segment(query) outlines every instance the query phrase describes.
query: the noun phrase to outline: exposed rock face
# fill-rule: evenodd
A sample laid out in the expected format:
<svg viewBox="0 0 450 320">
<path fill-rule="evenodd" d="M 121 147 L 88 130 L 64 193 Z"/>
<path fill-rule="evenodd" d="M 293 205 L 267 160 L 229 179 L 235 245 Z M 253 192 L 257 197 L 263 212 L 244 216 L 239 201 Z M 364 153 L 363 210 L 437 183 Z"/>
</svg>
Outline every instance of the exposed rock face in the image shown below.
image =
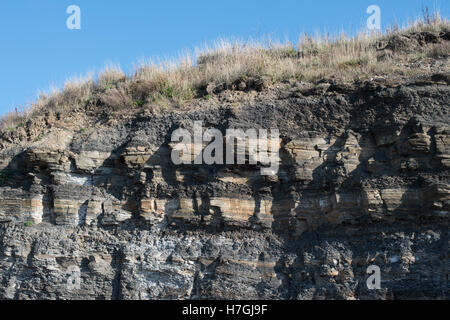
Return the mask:
<svg viewBox="0 0 450 320">
<path fill-rule="evenodd" d="M 450 204 L 450 120 L 449 115 L 450 87 L 445 83 L 431 80 L 426 83 L 409 82 L 393 84 L 371 82 L 348 87 L 344 92 L 333 82 L 321 93 L 304 96 L 295 89 L 273 89 L 240 106 L 214 106 L 198 111 L 139 116 L 116 124 L 99 124 L 84 133 L 52 125 L 41 141 L 4 146 L 1 152 L 2 186 L 0 190 L 0 299 L 190 299 L 217 298 L 240 299 L 357 299 L 442 298 L 448 296 L 448 215 Z M 171 132 L 180 127 L 191 128 L 194 120 L 202 120 L 205 127 L 224 131 L 228 128 L 278 128 L 281 134 L 280 169 L 275 176 L 262 176 L 258 165 L 174 165 L 171 160 Z M 368 290 L 366 269 L 371 265 L 380 266 L 382 283 L 380 290 Z"/>
</svg>

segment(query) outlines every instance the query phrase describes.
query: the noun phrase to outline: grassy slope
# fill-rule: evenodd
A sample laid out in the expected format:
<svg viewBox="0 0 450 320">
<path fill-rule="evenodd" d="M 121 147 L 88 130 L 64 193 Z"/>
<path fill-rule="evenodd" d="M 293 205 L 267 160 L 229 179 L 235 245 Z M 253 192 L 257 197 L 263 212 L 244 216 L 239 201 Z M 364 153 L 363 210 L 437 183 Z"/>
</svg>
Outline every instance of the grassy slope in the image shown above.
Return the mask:
<svg viewBox="0 0 450 320">
<path fill-rule="evenodd" d="M 417 68 L 418 64 L 447 56 L 450 51 L 449 41 L 419 48 L 401 48 L 393 52 L 379 49 L 400 35 L 428 32 L 436 34 L 450 31 L 450 22 L 437 16 L 432 19 L 419 20 L 404 30 L 392 30 L 383 35 L 379 34 L 362 34 L 350 39 L 342 35 L 331 39 L 327 37 L 315 39 L 305 35 L 296 47 L 290 43 L 269 44 L 232 42 L 221 41 L 212 49 L 204 50 L 196 61 L 188 57 L 174 63 L 152 64 L 141 64 L 132 76 L 126 76 L 118 67 L 110 66 L 99 74 L 96 80 L 90 78 L 67 81 L 63 89 L 42 96 L 25 111 L 7 114 L 1 119 L 0 129 L 10 131 L 22 126 L 35 116 L 44 113 L 76 110 L 94 104 L 108 108 L 111 115 L 126 110 L 161 108 L 182 108 L 195 98 L 209 98 L 214 91 L 210 89 L 223 84 L 227 89 L 234 84 L 252 79 L 260 79 L 272 83 L 281 82 L 294 79 L 298 81 L 314 82 L 324 78 L 332 78 L 342 82 L 348 82 L 376 77 L 409 78 L 426 73 L 423 69 Z"/>
</svg>

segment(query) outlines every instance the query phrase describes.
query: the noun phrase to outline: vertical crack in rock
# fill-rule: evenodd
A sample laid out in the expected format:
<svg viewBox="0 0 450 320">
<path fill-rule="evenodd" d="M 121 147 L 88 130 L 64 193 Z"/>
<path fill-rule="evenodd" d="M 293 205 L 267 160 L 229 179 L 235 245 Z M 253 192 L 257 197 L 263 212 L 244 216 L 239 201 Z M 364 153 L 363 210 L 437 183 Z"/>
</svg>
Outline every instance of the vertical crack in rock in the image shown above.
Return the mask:
<svg viewBox="0 0 450 320">
<path fill-rule="evenodd" d="M 196 270 L 194 277 L 193 283 L 191 291 L 189 298 L 191 300 L 193 300 L 201 298 L 200 296 L 201 284 L 201 280 L 200 271 L 198 270 Z"/>
<path fill-rule="evenodd" d="M 112 266 L 114 270 L 114 277 L 112 281 L 112 293 L 111 300 L 121 300 L 123 299 L 122 290 L 122 272 L 124 265 L 124 251 L 122 247 L 116 248 L 113 254 Z"/>
<path fill-rule="evenodd" d="M 30 250 L 26 258 L 26 263 L 29 268 L 33 268 L 33 257 L 34 257 L 37 245 L 37 241 L 38 241 L 37 239 L 33 241 L 31 245 Z"/>
<path fill-rule="evenodd" d="M 86 221 L 87 211 L 89 201 L 85 201 L 80 207 L 78 210 L 78 226 L 82 227 L 86 225 Z"/>
</svg>

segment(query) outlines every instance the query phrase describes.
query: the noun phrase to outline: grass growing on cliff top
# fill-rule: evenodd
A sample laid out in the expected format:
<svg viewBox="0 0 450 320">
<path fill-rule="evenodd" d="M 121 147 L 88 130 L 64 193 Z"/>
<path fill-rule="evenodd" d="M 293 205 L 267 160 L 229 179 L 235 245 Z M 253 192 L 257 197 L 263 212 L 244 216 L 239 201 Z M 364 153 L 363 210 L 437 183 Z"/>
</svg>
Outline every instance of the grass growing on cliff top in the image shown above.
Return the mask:
<svg viewBox="0 0 450 320">
<path fill-rule="evenodd" d="M 297 44 L 268 41 L 261 42 L 251 41 L 244 42 L 223 40 L 216 42 L 213 47 L 196 50 L 196 54 L 186 55 L 177 61 L 140 63 L 133 74 L 127 77 L 118 66 L 111 65 L 104 69 L 96 79 L 92 76 L 68 80 L 61 90 L 56 89 L 46 94 L 42 94 L 37 101 L 24 110 L 6 114 L 0 121 L 0 128 L 4 131 L 13 131 L 36 115 L 50 112 L 81 111 L 91 104 L 107 109 L 112 114 L 122 110 L 149 108 L 155 106 L 178 107 L 197 97 L 211 97 L 211 93 L 207 88 L 224 83 L 230 84 L 251 78 L 264 78 L 271 82 L 282 82 L 288 80 L 308 81 L 312 82 L 325 77 L 348 81 L 375 75 L 388 76 L 393 74 L 411 76 L 420 71 L 405 66 L 408 62 L 429 57 L 437 57 L 441 54 L 447 55 L 450 50 L 447 42 L 428 51 L 400 54 L 379 62 L 377 45 L 382 41 L 386 41 L 398 34 L 429 31 L 434 33 L 450 30 L 450 23 L 436 14 L 427 14 L 404 29 L 393 27 L 384 33 L 362 33 L 350 39 L 343 34 L 332 37 L 328 35 L 317 37 L 306 35 L 301 36 Z"/>
</svg>

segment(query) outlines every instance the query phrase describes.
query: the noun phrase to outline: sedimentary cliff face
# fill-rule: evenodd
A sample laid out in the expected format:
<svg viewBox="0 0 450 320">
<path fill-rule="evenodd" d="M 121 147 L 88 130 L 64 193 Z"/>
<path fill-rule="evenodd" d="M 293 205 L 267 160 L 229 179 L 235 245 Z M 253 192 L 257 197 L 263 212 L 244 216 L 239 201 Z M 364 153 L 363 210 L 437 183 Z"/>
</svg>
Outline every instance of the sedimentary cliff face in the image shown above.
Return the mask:
<svg viewBox="0 0 450 320">
<path fill-rule="evenodd" d="M 449 111 L 450 91 L 448 74 L 438 74 L 429 79 L 389 81 L 382 79 L 344 85 L 328 80 L 312 85 L 297 82 L 275 85 L 262 92 L 222 91 L 214 103 L 189 111 L 154 114 L 148 111 L 123 120 L 101 119 L 81 131 L 90 113 L 44 115 L 19 132 L 4 134 L 1 151 L 0 226 L 0 299 L 191 299 L 214 298 L 243 299 L 352 299 L 445 298 L 448 293 L 448 213 L 450 205 L 450 124 Z M 227 128 L 279 129 L 280 135 L 279 170 L 275 175 L 263 176 L 258 165 L 174 165 L 171 159 L 171 133 L 178 128 L 192 129 L 194 121 L 202 121 L 205 128 L 218 128 L 225 136 Z M 367 286 L 367 267 L 377 265 L 381 272 L 381 289 L 371 291 Z M 33 137 L 43 129 L 46 133 L 28 141 L 19 139 L 23 135 Z"/>
</svg>

